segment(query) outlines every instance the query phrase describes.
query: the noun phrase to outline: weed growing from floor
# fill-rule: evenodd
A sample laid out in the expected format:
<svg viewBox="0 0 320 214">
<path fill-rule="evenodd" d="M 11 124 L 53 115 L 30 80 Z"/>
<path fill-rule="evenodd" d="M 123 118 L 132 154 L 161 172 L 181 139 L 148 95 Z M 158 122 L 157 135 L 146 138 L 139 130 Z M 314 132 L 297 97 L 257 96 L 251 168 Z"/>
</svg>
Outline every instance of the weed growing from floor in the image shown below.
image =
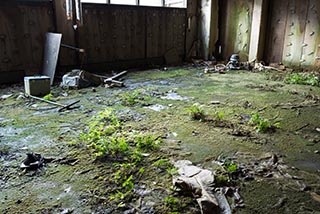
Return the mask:
<svg viewBox="0 0 320 214">
<path fill-rule="evenodd" d="M 293 73 L 295 74 L 290 74 L 290 75 L 286 77 L 285 82 L 291 84 L 300 84 L 305 85 L 320 86 L 320 82 L 319 78 L 315 75 L 311 74 L 307 74 Z"/>
<path fill-rule="evenodd" d="M 48 94 L 42 98 L 45 100 L 49 100 L 47 101 L 52 100 L 53 96 L 50 92 L 49 94 Z"/>
<path fill-rule="evenodd" d="M 264 118 L 257 112 L 253 114 L 252 114 L 251 118 L 249 122 L 250 124 L 254 125 L 257 131 L 257 132 L 261 132 L 274 131 L 276 129 L 280 128 L 280 123 L 278 122 L 274 123 L 269 120 Z"/>
<path fill-rule="evenodd" d="M 187 112 L 188 111 L 191 118 L 193 120 L 205 121 L 206 115 L 205 111 L 198 105 L 192 105 L 192 106 L 187 108 Z"/>
<path fill-rule="evenodd" d="M 154 152 L 159 151 L 160 145 L 162 141 L 160 137 L 152 134 L 147 134 L 135 131 L 126 131 L 123 123 L 118 118 L 112 109 L 106 109 L 105 111 L 101 112 L 94 117 L 90 123 L 87 131 L 80 136 L 82 140 L 94 154 L 97 160 L 113 162 L 112 168 L 114 172 L 111 176 L 113 191 L 110 192 L 108 199 L 116 203 L 119 208 L 126 206 L 125 202 L 131 198 L 134 194 L 135 181 L 136 183 L 146 171 L 144 166 L 149 165 L 142 160 L 149 156 L 148 152 Z"/>
<path fill-rule="evenodd" d="M 141 105 L 141 106 L 149 104 L 150 100 L 151 100 L 151 96 L 146 94 L 143 90 L 139 89 L 137 89 L 133 91 L 129 91 L 125 92 L 120 95 L 121 104 L 125 106 L 130 106 Z"/>
<path fill-rule="evenodd" d="M 238 169 L 238 164 L 230 160 L 225 160 L 222 165 L 218 167 L 215 171 L 215 183 L 217 187 L 228 186 L 229 186 L 235 183 L 237 179 Z"/>
<path fill-rule="evenodd" d="M 218 121 L 222 121 L 223 120 L 225 115 L 224 114 L 223 112 L 219 111 L 215 111 L 213 115 L 214 119 Z"/>
</svg>

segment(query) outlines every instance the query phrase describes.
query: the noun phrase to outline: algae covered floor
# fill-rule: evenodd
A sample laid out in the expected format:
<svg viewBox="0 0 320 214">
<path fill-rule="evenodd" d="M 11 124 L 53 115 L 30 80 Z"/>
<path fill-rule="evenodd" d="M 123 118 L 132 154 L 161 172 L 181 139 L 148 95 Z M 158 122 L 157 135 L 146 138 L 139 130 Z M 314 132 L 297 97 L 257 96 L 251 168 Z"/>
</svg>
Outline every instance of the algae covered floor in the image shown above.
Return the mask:
<svg viewBox="0 0 320 214">
<path fill-rule="evenodd" d="M 70 90 L 53 87 L 51 99 L 61 103 L 69 103 L 80 99 L 79 108 L 68 111 L 59 112 L 50 105 L 22 97 L 23 86 L 0 89 L 1 100 L 0 113 L 0 213 L 201 213 L 194 198 L 177 192 L 172 186 L 171 179 L 175 172 L 170 162 L 187 159 L 204 168 L 217 172 L 216 162 L 231 161 L 242 175 L 235 178 L 227 177 L 226 184 L 238 187 L 245 206 L 233 208 L 233 213 L 320 213 L 320 88 L 313 86 L 286 84 L 281 73 L 255 73 L 244 71 L 231 71 L 225 74 L 204 74 L 199 68 L 171 68 L 167 71 L 151 70 L 131 73 L 125 76 L 125 88 L 106 88 L 102 87 Z M 103 150 L 101 146 L 92 146 L 97 133 L 91 133 L 95 117 L 106 111 L 113 112 L 120 122 L 111 127 L 103 128 L 103 133 L 110 132 L 119 135 L 129 143 L 120 142 L 123 150 Z M 40 153 L 48 160 L 41 169 L 34 171 L 24 171 L 19 168 L 20 164 L 26 157 L 25 153 Z M 159 140 L 158 145 L 135 143 L 140 138 L 135 135 L 148 135 L 148 139 Z M 201 111 L 202 117 L 194 119 L 190 116 Z M 133 145 L 139 148 L 130 153 L 130 149 Z"/>
</svg>

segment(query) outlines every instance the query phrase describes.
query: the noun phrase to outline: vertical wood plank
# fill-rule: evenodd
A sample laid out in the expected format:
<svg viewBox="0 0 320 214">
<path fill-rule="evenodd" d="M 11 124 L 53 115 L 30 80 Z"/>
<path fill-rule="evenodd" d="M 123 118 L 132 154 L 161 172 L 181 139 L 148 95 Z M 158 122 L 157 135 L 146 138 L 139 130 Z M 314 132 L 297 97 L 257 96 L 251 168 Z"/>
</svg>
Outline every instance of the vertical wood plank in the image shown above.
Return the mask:
<svg viewBox="0 0 320 214">
<path fill-rule="evenodd" d="M 226 11 L 227 16 L 223 17 L 224 20 L 222 21 L 223 25 L 222 28 L 226 28 L 222 34 L 224 36 L 221 38 L 221 42 L 224 48 L 222 54 L 225 59 L 229 58 L 231 54 L 235 53 L 239 54 L 242 61 L 248 60 L 249 49 L 251 29 L 252 18 L 253 6 L 253 0 L 230 0 L 225 3 L 222 9 Z"/>
<path fill-rule="evenodd" d="M 302 65 L 319 65 L 319 60 L 317 60 L 317 53 L 319 53 L 320 47 L 320 13 L 320 1 L 314 0 L 310 0 L 307 15 L 305 32 L 303 45 L 302 56 Z"/>
<path fill-rule="evenodd" d="M 271 5 L 269 15 L 269 21 L 266 38 L 266 44 L 264 56 L 265 59 L 267 63 L 274 62 L 282 62 L 282 60 L 284 45 L 285 34 L 286 30 L 287 16 L 289 0 L 283 0 L 279 1 L 277 0 L 273 0 L 272 2 L 271 0 Z"/>
<path fill-rule="evenodd" d="M 304 0 L 293 0 L 289 2 L 287 21 L 285 35 L 283 54 L 283 61 L 285 64 L 296 65 L 301 65 L 303 45 L 304 35 L 306 25 L 307 7 L 308 9 L 309 0 L 307 2 Z"/>
</svg>

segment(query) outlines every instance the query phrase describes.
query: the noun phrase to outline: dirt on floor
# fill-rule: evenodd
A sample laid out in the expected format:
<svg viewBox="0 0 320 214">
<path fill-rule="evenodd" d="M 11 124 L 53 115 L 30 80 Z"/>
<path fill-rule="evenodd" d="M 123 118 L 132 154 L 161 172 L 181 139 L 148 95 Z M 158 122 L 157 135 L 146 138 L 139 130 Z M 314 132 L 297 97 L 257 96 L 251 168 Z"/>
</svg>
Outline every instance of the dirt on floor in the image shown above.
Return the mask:
<svg viewBox="0 0 320 214">
<path fill-rule="evenodd" d="M 178 173 L 172 164 L 179 160 L 190 160 L 195 165 L 212 171 L 216 177 L 215 188 L 238 188 L 243 204 L 238 207 L 232 198 L 227 198 L 234 213 L 320 213 L 320 87 L 306 85 L 288 84 L 278 77 L 285 74 L 270 72 L 229 71 L 225 74 L 204 74 L 201 69 L 190 67 L 179 67 L 166 70 L 152 70 L 128 73 L 124 78 L 125 87 L 117 88 L 106 88 L 102 87 L 79 89 L 65 89 L 55 86 L 51 88 L 52 101 L 66 104 L 80 100 L 76 108 L 60 112 L 55 106 L 25 97 L 23 85 L 0 88 L 0 213 L 201 213 L 195 196 L 185 194 L 180 190 L 172 186 L 172 177 Z M 40 154 L 45 158 L 43 165 L 36 170 L 21 169 L 20 165 L 26 158 L 27 152 Z"/>
</svg>

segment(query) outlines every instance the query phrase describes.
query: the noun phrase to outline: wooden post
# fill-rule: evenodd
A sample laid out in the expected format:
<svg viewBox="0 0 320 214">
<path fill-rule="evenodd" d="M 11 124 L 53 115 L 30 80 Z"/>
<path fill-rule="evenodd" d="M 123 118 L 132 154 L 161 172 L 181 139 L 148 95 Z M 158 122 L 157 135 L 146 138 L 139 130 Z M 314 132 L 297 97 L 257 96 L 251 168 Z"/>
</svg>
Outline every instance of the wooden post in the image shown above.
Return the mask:
<svg viewBox="0 0 320 214">
<path fill-rule="evenodd" d="M 218 38 L 218 0 L 201 0 L 200 11 L 201 11 L 199 23 L 200 23 L 200 28 L 199 33 L 200 31 L 201 49 L 202 56 L 206 61 L 211 56 L 215 47 L 214 47 L 216 42 Z"/>
<path fill-rule="evenodd" d="M 75 32 L 73 28 L 73 24 L 72 20 L 68 20 L 65 5 L 66 0 L 55 0 L 53 1 L 55 12 L 56 26 L 56 30 L 58 33 L 62 33 L 62 42 L 63 44 L 67 44 L 72 46 L 76 46 L 75 36 Z M 76 54 L 74 51 L 67 50 L 63 50 L 61 49 L 59 56 L 59 64 L 62 65 L 72 65 L 76 64 L 77 59 Z"/>
<path fill-rule="evenodd" d="M 267 10 L 268 6 L 267 4 L 267 0 L 254 0 L 254 4 L 252 22 L 251 30 L 249 56 L 249 61 L 251 61 L 255 59 L 260 60 L 262 60 L 264 49 L 265 37 L 265 33 L 267 22 Z"/>
</svg>

